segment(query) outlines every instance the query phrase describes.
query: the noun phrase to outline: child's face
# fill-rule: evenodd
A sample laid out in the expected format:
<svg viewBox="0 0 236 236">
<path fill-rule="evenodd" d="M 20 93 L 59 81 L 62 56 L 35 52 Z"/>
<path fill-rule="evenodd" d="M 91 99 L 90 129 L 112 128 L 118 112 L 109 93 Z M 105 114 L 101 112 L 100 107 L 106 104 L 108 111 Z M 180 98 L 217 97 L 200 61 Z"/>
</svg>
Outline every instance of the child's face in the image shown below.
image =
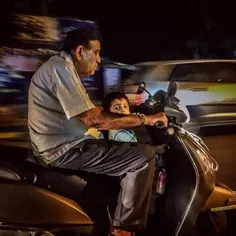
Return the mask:
<svg viewBox="0 0 236 236">
<path fill-rule="evenodd" d="M 128 100 L 121 98 L 123 99 L 114 99 L 111 103 L 110 112 L 120 114 L 129 115 L 130 113 L 129 105 L 127 101 Z"/>
</svg>

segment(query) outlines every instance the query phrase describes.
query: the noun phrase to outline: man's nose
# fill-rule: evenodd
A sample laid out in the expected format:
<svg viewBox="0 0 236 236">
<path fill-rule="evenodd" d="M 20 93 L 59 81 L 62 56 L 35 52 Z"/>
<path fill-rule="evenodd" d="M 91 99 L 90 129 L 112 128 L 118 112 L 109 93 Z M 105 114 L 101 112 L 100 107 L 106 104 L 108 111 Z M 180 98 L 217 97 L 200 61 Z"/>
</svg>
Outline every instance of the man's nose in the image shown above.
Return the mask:
<svg viewBox="0 0 236 236">
<path fill-rule="evenodd" d="M 99 65 L 101 62 L 101 58 L 99 54 L 97 57 L 97 60 L 96 60 Z"/>
</svg>

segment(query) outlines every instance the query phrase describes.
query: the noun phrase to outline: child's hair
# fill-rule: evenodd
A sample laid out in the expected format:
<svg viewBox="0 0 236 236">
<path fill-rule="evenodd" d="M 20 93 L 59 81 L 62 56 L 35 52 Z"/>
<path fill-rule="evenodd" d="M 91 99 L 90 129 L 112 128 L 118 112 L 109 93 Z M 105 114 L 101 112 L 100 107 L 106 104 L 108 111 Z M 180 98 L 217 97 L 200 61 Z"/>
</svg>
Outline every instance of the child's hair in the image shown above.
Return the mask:
<svg viewBox="0 0 236 236">
<path fill-rule="evenodd" d="M 105 97 L 103 101 L 103 107 L 104 111 L 109 111 L 111 106 L 112 101 L 116 99 L 121 100 L 121 99 L 125 99 L 127 102 L 128 103 L 129 103 L 129 99 L 128 98 L 124 93 L 118 92 L 113 92 L 111 93 L 110 93 L 106 96 Z"/>
</svg>

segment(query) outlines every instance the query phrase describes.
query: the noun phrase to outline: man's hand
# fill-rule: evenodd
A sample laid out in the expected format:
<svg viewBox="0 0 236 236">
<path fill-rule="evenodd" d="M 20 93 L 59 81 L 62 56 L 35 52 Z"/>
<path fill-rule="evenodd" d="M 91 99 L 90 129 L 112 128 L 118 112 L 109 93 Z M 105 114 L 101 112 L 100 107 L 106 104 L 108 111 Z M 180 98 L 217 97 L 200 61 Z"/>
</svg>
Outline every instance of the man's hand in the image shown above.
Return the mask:
<svg viewBox="0 0 236 236">
<path fill-rule="evenodd" d="M 165 114 L 166 113 L 161 112 L 159 113 L 158 113 L 150 115 L 145 115 L 145 125 L 155 126 L 156 122 L 161 121 L 164 123 L 163 128 L 168 126 L 168 119 Z"/>
</svg>

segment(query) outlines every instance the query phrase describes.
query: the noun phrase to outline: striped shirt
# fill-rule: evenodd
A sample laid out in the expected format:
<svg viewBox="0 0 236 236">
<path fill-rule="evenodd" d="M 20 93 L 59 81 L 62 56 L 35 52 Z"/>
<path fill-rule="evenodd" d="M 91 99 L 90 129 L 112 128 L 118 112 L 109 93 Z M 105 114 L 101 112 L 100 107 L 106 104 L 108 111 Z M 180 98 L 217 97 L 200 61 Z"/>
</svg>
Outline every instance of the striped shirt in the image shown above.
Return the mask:
<svg viewBox="0 0 236 236">
<path fill-rule="evenodd" d="M 129 129 L 131 130 L 119 129 L 121 130 L 109 130 L 109 139 L 112 140 L 118 141 L 121 142 L 138 142 L 135 134 L 133 130 Z"/>
</svg>

